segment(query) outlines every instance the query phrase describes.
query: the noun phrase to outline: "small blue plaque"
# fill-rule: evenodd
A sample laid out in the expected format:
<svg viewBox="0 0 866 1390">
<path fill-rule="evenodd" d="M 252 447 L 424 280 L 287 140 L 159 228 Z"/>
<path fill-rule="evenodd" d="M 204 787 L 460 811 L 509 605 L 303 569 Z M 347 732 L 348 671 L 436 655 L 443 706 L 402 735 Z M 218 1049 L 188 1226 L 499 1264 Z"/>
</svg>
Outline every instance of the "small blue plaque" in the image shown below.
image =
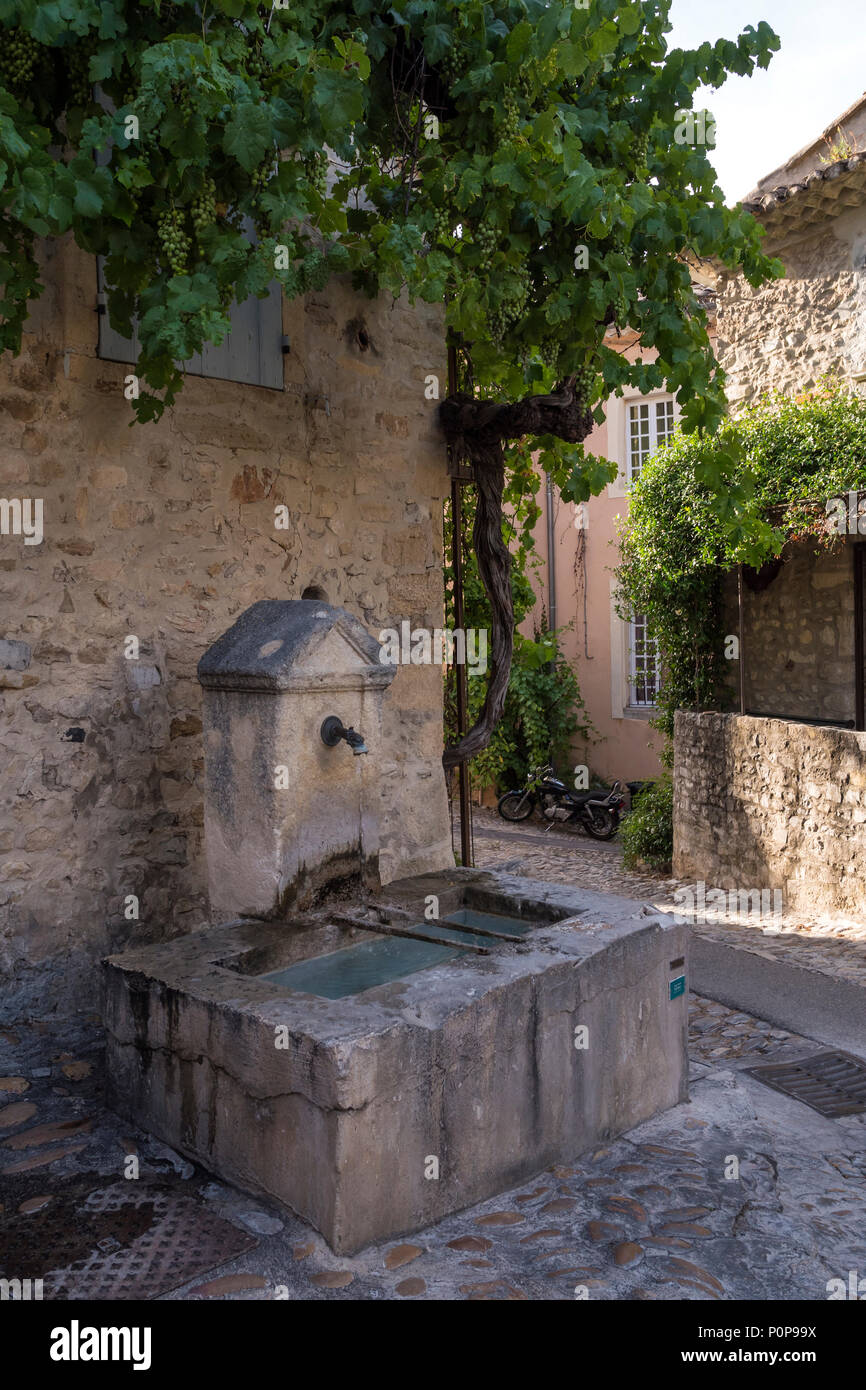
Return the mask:
<svg viewBox="0 0 866 1390">
<path fill-rule="evenodd" d="M 670 981 L 669 992 L 671 1001 L 685 994 L 685 975 L 677 977 Z"/>
</svg>

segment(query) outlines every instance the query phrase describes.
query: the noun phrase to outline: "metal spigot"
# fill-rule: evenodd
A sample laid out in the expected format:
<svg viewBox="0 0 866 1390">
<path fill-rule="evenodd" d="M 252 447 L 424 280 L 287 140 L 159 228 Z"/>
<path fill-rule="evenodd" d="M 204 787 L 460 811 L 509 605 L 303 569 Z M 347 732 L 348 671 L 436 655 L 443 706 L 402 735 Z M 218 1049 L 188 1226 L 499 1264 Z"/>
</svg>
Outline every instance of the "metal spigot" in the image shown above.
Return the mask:
<svg viewBox="0 0 866 1390">
<path fill-rule="evenodd" d="M 369 751 L 362 735 L 350 727 L 346 728 L 338 717 L 333 715 L 327 717 L 321 725 L 320 734 L 323 742 L 329 747 L 335 747 L 341 740 L 345 741 L 352 750 L 354 756 L 366 755 Z"/>
</svg>

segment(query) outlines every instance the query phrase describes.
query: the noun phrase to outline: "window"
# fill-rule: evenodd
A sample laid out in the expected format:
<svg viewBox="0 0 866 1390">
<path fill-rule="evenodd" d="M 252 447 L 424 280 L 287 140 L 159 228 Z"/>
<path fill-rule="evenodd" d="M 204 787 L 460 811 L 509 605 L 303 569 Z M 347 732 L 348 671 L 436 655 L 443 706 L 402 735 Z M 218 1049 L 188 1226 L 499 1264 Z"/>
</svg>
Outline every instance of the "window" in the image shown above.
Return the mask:
<svg viewBox="0 0 866 1390">
<path fill-rule="evenodd" d="M 674 428 L 674 401 L 670 398 L 651 401 L 643 401 L 628 406 L 628 479 L 630 484 L 638 478 L 644 462 L 662 445 L 670 438 Z"/>
<path fill-rule="evenodd" d="M 234 302 L 230 309 L 231 328 L 220 345 L 206 344 L 203 350 L 183 365 L 187 374 L 233 381 L 280 390 L 284 389 L 281 286 L 275 281 L 270 285 L 267 297 L 261 300 L 252 295 L 242 304 Z M 103 309 L 99 315 L 98 356 L 103 359 L 135 364 L 139 351 L 138 336 L 134 326 L 132 339 L 124 338 L 110 326 L 107 311 Z M 103 257 L 98 257 L 98 291 L 104 295 Z"/>
<path fill-rule="evenodd" d="M 645 615 L 637 615 L 628 626 L 629 656 L 629 705 L 634 708 L 654 708 L 660 683 L 660 656 L 658 644 L 651 634 Z"/>
</svg>

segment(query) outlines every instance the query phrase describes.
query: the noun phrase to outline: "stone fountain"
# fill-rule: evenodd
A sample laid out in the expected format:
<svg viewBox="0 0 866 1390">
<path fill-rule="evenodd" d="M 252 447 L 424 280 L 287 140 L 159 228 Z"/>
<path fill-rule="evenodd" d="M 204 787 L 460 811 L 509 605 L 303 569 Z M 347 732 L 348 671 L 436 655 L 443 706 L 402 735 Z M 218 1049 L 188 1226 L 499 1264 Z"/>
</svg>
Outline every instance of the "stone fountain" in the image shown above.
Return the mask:
<svg viewBox="0 0 866 1390">
<path fill-rule="evenodd" d="M 636 903 L 500 873 L 457 868 L 389 883 L 379 883 L 376 763 L 383 692 L 396 673 L 379 661 L 379 645 L 351 614 L 318 601 L 269 601 L 253 605 L 202 658 L 206 833 L 210 898 L 218 924 L 166 943 L 129 950 L 105 962 L 110 1100 L 115 1107 L 227 1181 L 280 1202 L 320 1230 L 335 1251 L 351 1253 L 372 1241 L 417 1229 L 610 1138 L 687 1096 L 685 927 Z"/>
</svg>

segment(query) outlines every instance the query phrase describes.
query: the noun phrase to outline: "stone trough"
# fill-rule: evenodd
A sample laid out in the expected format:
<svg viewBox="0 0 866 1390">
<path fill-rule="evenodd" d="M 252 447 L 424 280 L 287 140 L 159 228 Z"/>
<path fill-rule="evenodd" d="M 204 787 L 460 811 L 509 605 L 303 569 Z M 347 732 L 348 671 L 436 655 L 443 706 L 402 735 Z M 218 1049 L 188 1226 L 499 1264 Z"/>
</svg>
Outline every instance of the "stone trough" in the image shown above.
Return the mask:
<svg viewBox="0 0 866 1390">
<path fill-rule="evenodd" d="M 254 769 L 302 760 L 307 778 L 275 816 L 276 834 L 262 814 L 251 820 L 251 851 L 268 883 L 261 900 L 221 924 L 172 941 L 127 951 L 106 961 L 109 1100 L 120 1111 L 226 1180 L 282 1203 L 317 1228 L 337 1253 L 352 1253 L 370 1242 L 418 1229 L 604 1141 L 687 1096 L 685 926 L 632 902 L 502 874 L 460 868 L 371 887 L 362 852 L 377 843 L 373 797 L 358 807 L 358 763 L 347 746 L 327 747 L 313 737 L 340 693 L 328 685 L 313 699 L 315 684 L 296 671 L 294 689 L 271 666 L 269 683 L 237 669 L 238 641 L 221 639 L 232 658 L 237 704 L 221 697 L 206 748 L 219 759 L 225 786 L 210 812 L 208 843 L 240 853 L 243 799 L 252 794 Z M 341 656 L 343 693 L 353 691 L 362 733 L 375 751 L 377 677 L 367 650 L 338 610 L 320 614 L 304 636 L 292 604 L 275 604 L 265 614 L 277 627 L 245 648 L 270 660 L 290 633 L 293 662 L 328 645 Z M 320 761 L 336 813 L 338 835 L 324 836 L 319 861 L 307 836 L 301 889 L 285 867 L 297 862 L 299 816 L 317 793 L 316 770 Z M 248 873 L 227 884 L 224 874 L 213 895 L 242 902 L 261 885 Z M 327 897 L 328 862 L 338 867 L 339 896 Z M 241 748 L 244 767 L 233 765 L 231 748 Z M 214 661 L 204 658 L 206 678 L 214 681 Z M 243 738 L 236 739 L 235 713 L 243 719 Z M 346 876 L 361 851 L 357 878 Z M 350 646 L 364 670 L 352 670 Z M 282 702 L 294 700 L 294 720 Z"/>
</svg>

